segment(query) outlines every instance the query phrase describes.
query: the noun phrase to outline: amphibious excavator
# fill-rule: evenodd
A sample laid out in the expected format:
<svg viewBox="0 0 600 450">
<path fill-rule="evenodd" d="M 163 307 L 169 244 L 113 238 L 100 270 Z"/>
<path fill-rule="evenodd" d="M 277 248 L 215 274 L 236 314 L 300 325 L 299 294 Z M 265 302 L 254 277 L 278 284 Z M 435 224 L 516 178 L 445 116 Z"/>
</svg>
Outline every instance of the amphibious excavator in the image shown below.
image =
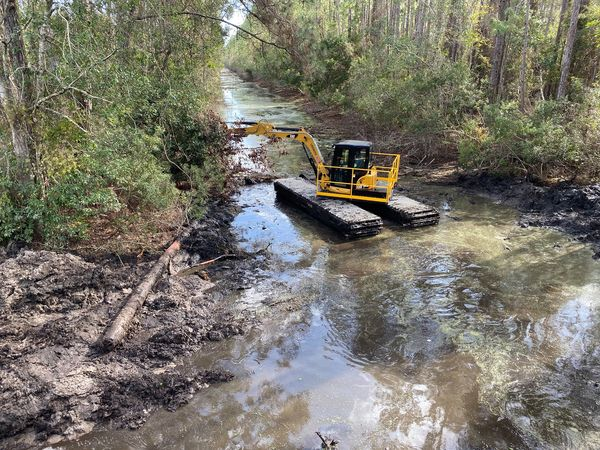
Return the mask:
<svg viewBox="0 0 600 450">
<path fill-rule="evenodd" d="M 294 127 L 278 127 L 268 122 L 238 122 L 239 126 L 232 129 L 233 133 L 239 135 L 257 135 L 275 139 L 292 139 L 300 142 L 313 169 L 316 180 L 316 196 L 338 198 L 350 200 L 383 203 L 388 203 L 398 178 L 400 155 L 373 152 L 371 141 L 346 140 L 336 143 L 333 147 L 333 155 L 331 164 L 327 165 L 315 140 L 304 128 Z"/>
<path fill-rule="evenodd" d="M 439 213 L 433 208 L 404 196 L 392 195 L 398 176 L 401 155 L 375 152 L 370 141 L 346 140 L 334 144 L 331 164 L 327 165 L 315 140 L 303 127 L 279 127 L 267 122 L 238 122 L 232 130 L 233 134 L 240 136 L 256 135 L 274 139 L 291 139 L 300 142 L 314 171 L 315 185 L 303 178 L 288 178 L 275 180 L 274 185 L 278 195 L 306 211 L 350 238 L 378 234 L 382 227 L 382 217 L 392 220 L 406 227 L 417 227 L 436 224 L 439 220 Z M 340 202 L 333 199 L 344 199 L 350 202 Z"/>
</svg>

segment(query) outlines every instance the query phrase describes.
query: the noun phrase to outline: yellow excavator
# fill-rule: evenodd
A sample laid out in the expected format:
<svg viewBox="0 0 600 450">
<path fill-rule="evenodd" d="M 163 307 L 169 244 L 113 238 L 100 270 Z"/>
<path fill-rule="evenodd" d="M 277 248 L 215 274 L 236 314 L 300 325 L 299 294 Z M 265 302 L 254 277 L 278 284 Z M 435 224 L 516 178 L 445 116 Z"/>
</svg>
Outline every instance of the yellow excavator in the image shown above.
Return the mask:
<svg viewBox="0 0 600 450">
<path fill-rule="evenodd" d="M 256 135 L 274 139 L 292 139 L 301 142 L 307 157 L 314 171 L 316 179 L 316 196 L 331 197 L 364 202 L 389 203 L 395 185 L 397 181 L 400 161 L 400 155 L 373 152 L 371 141 L 346 140 L 336 143 L 333 147 L 333 155 L 331 164 L 327 165 L 314 138 L 302 127 L 279 127 L 267 122 L 243 122 L 236 122 L 236 126 L 231 129 L 234 134 L 240 136 Z"/>
</svg>

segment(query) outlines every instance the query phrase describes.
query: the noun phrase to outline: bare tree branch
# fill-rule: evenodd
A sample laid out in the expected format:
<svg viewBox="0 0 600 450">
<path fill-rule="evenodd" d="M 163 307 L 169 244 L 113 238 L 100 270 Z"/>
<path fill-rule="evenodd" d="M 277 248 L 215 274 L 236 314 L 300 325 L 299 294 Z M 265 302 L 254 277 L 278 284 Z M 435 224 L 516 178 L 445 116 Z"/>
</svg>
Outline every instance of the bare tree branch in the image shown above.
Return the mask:
<svg viewBox="0 0 600 450">
<path fill-rule="evenodd" d="M 89 131 L 76 122 L 74 119 L 67 115 L 61 112 L 44 106 L 40 106 L 40 108 L 47 111 L 55 114 L 62 117 L 70 122 L 80 130 L 85 133 L 87 134 Z"/>
<path fill-rule="evenodd" d="M 134 20 L 139 21 L 163 17 L 186 16 L 198 17 L 210 20 L 221 22 L 233 27 L 265 44 L 278 48 L 285 51 L 290 54 L 289 49 L 274 42 L 265 40 L 256 34 L 241 27 L 225 19 L 196 12 L 186 11 L 179 12 L 160 14 L 153 14 L 135 17 Z"/>
<path fill-rule="evenodd" d="M 64 94 L 69 91 L 76 91 L 81 93 L 89 97 L 108 102 L 108 100 L 93 95 L 84 90 L 74 87 L 75 83 L 83 77 L 93 67 L 99 63 L 105 62 L 110 58 L 116 53 L 118 49 L 114 49 L 112 52 L 98 61 L 96 61 L 91 65 L 80 72 L 70 83 L 63 87 L 59 90 L 51 94 L 45 96 L 36 100 L 34 104 L 32 109 L 34 110 L 39 107 L 42 103 L 46 102 L 51 99 Z M 62 80 L 55 76 L 56 80 L 60 82 Z"/>
</svg>

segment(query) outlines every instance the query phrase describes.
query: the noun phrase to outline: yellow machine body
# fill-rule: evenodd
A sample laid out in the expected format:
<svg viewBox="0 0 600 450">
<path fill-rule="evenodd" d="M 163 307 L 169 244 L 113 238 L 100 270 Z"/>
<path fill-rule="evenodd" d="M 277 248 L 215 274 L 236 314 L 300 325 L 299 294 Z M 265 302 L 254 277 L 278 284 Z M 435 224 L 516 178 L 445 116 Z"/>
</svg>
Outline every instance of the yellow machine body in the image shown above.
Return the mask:
<svg viewBox="0 0 600 450">
<path fill-rule="evenodd" d="M 302 143 L 316 176 L 316 194 L 320 196 L 370 202 L 387 203 L 391 197 L 395 185 L 397 181 L 400 162 L 400 156 L 396 154 L 376 153 L 370 152 L 370 143 L 362 141 L 342 141 L 334 146 L 334 162 L 330 165 L 326 164 L 315 140 L 304 128 L 286 127 L 279 127 L 267 122 L 239 122 L 237 127 L 232 128 L 233 133 L 241 136 L 254 135 L 263 136 L 273 139 L 292 139 Z M 374 158 L 378 160 L 377 166 L 373 162 Z"/>
</svg>

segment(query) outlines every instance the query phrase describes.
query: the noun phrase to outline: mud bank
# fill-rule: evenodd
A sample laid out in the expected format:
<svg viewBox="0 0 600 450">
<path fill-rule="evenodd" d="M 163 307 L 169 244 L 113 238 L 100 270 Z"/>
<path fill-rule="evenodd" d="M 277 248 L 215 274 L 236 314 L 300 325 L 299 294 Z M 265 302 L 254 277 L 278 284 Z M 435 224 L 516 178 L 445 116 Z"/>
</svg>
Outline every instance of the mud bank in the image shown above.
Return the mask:
<svg viewBox="0 0 600 450">
<path fill-rule="evenodd" d="M 595 258 L 600 258 L 600 184 L 581 186 L 566 182 L 548 186 L 540 186 L 526 180 L 510 178 L 504 178 L 487 175 L 471 175 L 461 174 L 453 182 L 476 193 L 482 193 L 497 201 L 515 208 L 521 213 L 519 224 L 523 227 L 535 226 L 553 228 L 569 234 L 579 241 L 592 244 L 595 252 Z"/>
<path fill-rule="evenodd" d="M 113 258 L 91 261 L 69 253 L 24 250 L 12 255 L 0 254 L 0 448 L 27 448 L 42 443 L 52 443 L 88 432 L 96 423 L 103 422 L 116 427 L 140 427 L 155 408 L 174 409 L 188 401 L 194 393 L 213 383 L 227 381 L 232 376 L 225 371 L 208 371 L 182 366 L 182 359 L 202 347 L 203 343 L 242 333 L 255 322 L 241 311 L 233 312 L 223 300 L 223 293 L 251 285 L 253 269 L 260 264 L 252 255 L 241 254 L 229 228 L 235 209 L 227 203 L 212 206 L 204 221 L 192 225 L 184 234 L 182 249 L 140 310 L 124 344 L 108 354 L 97 346 L 97 342 L 129 293 L 153 264 L 153 260 L 125 263 Z M 224 254 L 236 255 L 187 276 L 175 276 L 177 272 L 203 261 Z"/>
</svg>

